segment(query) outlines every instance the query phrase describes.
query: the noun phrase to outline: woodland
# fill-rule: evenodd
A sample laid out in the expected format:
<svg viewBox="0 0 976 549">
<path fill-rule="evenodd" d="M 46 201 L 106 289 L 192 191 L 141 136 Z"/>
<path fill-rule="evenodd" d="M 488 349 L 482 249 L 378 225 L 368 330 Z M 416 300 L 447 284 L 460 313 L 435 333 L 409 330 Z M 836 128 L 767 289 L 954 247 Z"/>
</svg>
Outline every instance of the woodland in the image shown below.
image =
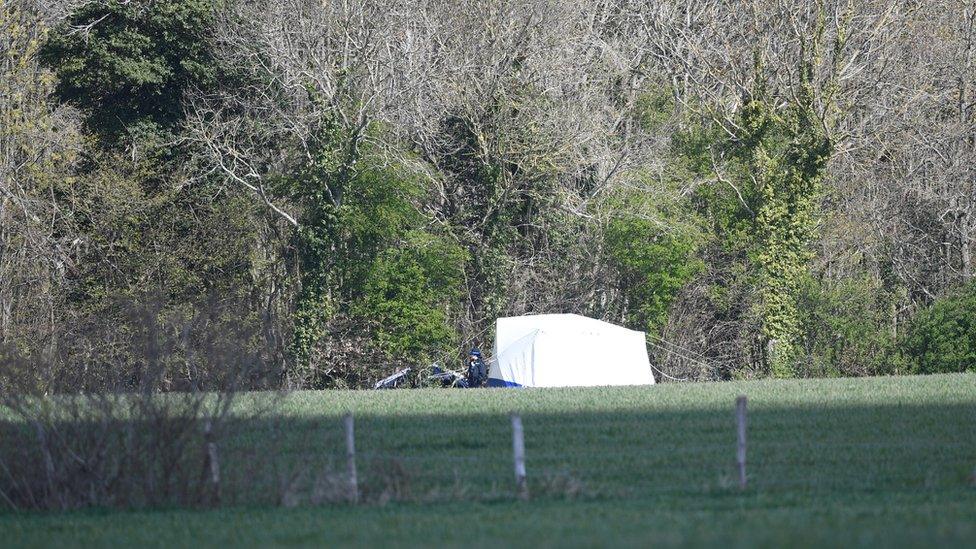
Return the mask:
<svg viewBox="0 0 976 549">
<path fill-rule="evenodd" d="M 456 368 L 473 344 L 490 350 L 495 318 L 522 314 L 577 313 L 647 332 L 652 363 L 663 381 L 879 375 L 974 371 L 976 356 L 976 1 L 967 0 L 0 0 L 0 358 L 45 393 L 138 385 L 152 366 L 160 391 L 221 385 L 227 361 L 250 365 L 241 379 L 247 388 L 360 388 L 408 365 L 420 373 L 434 363 Z"/>
</svg>

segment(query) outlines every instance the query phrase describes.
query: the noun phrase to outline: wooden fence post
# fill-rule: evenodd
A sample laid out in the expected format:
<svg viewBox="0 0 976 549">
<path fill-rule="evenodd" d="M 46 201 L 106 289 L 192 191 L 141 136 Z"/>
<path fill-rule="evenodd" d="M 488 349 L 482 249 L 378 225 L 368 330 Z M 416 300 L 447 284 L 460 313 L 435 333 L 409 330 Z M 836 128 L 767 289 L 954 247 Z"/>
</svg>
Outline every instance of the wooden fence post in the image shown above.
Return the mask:
<svg viewBox="0 0 976 549">
<path fill-rule="evenodd" d="M 511 416 L 513 436 L 514 472 L 515 472 L 516 486 L 519 499 L 524 500 L 528 500 L 529 495 L 526 477 L 524 441 L 522 421 L 519 414 L 513 413 Z"/>
<path fill-rule="evenodd" d="M 349 498 L 354 503 L 358 503 L 359 499 L 358 481 L 356 465 L 354 422 L 353 415 L 349 413 L 343 417 L 345 431 L 346 445 L 347 470 L 349 482 Z"/>
<path fill-rule="evenodd" d="M 737 432 L 738 436 L 737 455 L 737 461 L 740 489 L 745 489 L 747 485 L 746 463 L 747 447 L 746 429 L 747 425 L 747 396 L 739 396 L 736 401 Z"/>
<path fill-rule="evenodd" d="M 207 469 L 209 473 L 209 483 L 211 487 L 211 495 L 213 503 L 219 503 L 220 499 L 220 472 L 216 441 L 213 431 L 212 421 L 209 417 L 205 422 L 204 427 L 204 435 L 207 465 Z"/>
</svg>

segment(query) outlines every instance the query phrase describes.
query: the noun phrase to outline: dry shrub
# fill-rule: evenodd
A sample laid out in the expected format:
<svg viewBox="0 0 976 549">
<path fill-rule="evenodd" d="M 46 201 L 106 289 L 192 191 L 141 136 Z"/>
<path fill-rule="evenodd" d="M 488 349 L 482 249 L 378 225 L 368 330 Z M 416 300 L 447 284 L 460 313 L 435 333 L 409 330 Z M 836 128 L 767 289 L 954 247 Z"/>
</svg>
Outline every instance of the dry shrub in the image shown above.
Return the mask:
<svg viewBox="0 0 976 549">
<path fill-rule="evenodd" d="M 581 479 L 576 475 L 566 470 L 554 472 L 545 472 L 532 491 L 540 496 L 560 498 L 569 500 L 576 499 L 590 495 Z"/>
<path fill-rule="evenodd" d="M 232 403 L 241 386 L 258 384 L 269 373 L 260 355 L 249 351 L 254 335 L 228 321 L 238 311 L 226 305 L 210 303 L 187 314 L 165 312 L 158 306 L 126 305 L 127 322 L 103 325 L 93 321 L 84 331 L 73 325 L 71 333 L 58 334 L 56 346 L 26 354 L 13 349 L 0 349 L 0 498 L 11 509 L 67 509 L 85 507 L 137 507 L 171 505 L 191 506 L 215 504 L 222 500 L 219 449 Z"/>
<path fill-rule="evenodd" d="M 376 458 L 371 461 L 367 469 L 366 480 L 362 488 L 363 500 L 384 505 L 391 501 L 405 501 L 411 499 L 414 474 L 405 465 L 402 460 L 394 458 Z"/>
</svg>

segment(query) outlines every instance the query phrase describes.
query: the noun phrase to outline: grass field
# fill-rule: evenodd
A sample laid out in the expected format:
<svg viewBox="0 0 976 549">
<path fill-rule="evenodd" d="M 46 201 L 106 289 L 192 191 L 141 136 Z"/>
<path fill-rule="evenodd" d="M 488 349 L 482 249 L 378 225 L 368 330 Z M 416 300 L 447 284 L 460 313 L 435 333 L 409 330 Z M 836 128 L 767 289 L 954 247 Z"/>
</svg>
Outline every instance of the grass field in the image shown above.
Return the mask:
<svg viewBox="0 0 976 549">
<path fill-rule="evenodd" d="M 311 392 L 294 394 L 281 404 L 274 420 L 241 418 L 239 434 L 224 451 L 226 482 L 248 487 L 240 505 L 221 509 L 0 515 L 0 539 L 7 546 L 82 545 L 293 545 L 352 544 L 483 546 L 711 545 L 776 546 L 975 544 L 976 534 L 976 375 L 780 381 L 661 385 L 656 387 L 537 390 Z M 350 410 L 356 415 L 360 469 L 368 504 L 274 507 L 285 483 L 297 503 L 315 498 L 311 487 L 341 465 L 340 416 Z M 509 411 L 523 413 L 532 501 L 519 503 L 513 496 Z M 735 485 L 734 398 L 741 393 L 749 396 L 750 488 L 741 493 Z M 267 467 L 271 456 L 276 475 L 257 474 L 253 467 Z"/>
</svg>

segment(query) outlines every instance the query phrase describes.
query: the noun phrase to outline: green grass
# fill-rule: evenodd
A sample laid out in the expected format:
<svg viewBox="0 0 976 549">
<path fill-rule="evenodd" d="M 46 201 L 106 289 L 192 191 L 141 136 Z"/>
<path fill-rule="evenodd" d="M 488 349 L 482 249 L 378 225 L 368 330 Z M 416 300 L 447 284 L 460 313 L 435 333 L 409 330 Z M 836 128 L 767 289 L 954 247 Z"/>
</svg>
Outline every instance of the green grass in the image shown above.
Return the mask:
<svg viewBox="0 0 976 549">
<path fill-rule="evenodd" d="M 501 544 L 524 546 L 663 545 L 687 544 L 748 546 L 909 545 L 976 542 L 976 375 L 659 385 L 655 387 L 539 390 L 312 392 L 294 394 L 281 404 L 274 419 L 244 419 L 245 401 L 237 437 L 222 448 L 226 481 L 236 488 L 241 506 L 207 511 L 184 510 L 0 515 L 0 533 L 5 545 L 307 545 L 336 544 L 490 546 Z M 297 478 L 293 492 L 302 500 L 316 477 L 342 466 L 341 415 L 350 410 L 356 415 L 360 471 L 370 504 L 309 506 L 287 509 L 267 505 L 277 500 L 283 478 Z M 532 502 L 513 500 L 509 412 L 523 413 Z M 749 396 L 750 488 L 741 493 L 735 485 L 734 398 L 741 393 Z M 402 498 L 379 505 L 384 490 Z"/>
</svg>

